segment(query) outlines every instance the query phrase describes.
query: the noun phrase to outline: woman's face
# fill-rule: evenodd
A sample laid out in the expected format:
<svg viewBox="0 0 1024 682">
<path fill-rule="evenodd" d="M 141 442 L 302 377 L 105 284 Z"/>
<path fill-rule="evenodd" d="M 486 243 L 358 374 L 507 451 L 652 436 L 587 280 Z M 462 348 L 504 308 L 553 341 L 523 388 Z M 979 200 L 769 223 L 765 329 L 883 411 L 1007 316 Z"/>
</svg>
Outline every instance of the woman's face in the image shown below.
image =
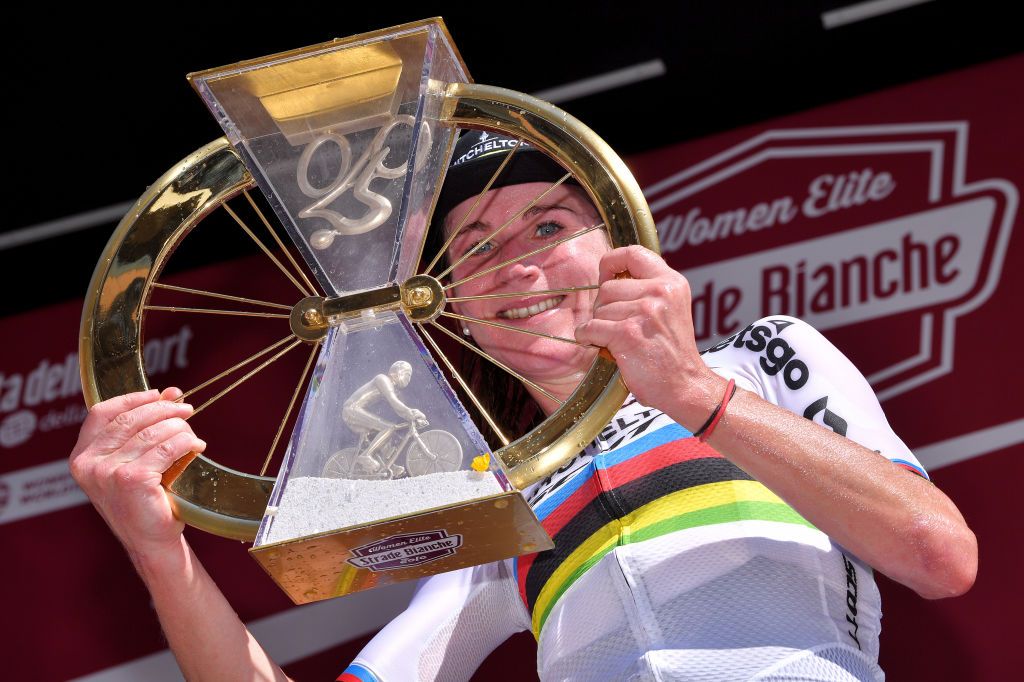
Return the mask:
<svg viewBox="0 0 1024 682">
<path fill-rule="evenodd" d="M 610 248 L 603 228 L 457 286 L 447 292 L 451 297 L 520 292 L 528 292 L 522 297 L 486 299 L 451 303 L 452 310 L 460 314 L 527 330 L 572 339 L 577 326 L 591 318 L 596 290 L 559 294 L 531 294 L 527 293 L 597 284 L 600 259 Z M 562 184 L 468 258 L 451 273 L 452 282 L 597 225 L 601 220 L 583 190 Z M 587 371 L 597 350 L 477 323 L 465 323 L 482 349 L 534 381 L 554 380 Z M 512 185 L 487 192 L 448 250 L 448 261 L 453 264 L 551 186 L 541 182 Z M 458 226 L 475 203 L 475 196 L 454 207 L 445 220 L 446 239 Z"/>
</svg>

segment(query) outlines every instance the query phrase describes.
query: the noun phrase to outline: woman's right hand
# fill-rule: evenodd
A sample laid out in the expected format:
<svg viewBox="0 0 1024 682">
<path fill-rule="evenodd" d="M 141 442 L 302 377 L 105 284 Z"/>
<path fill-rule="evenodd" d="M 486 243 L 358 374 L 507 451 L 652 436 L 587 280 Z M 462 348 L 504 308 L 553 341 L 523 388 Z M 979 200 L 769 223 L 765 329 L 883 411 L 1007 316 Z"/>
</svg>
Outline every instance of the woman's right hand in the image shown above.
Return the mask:
<svg viewBox="0 0 1024 682">
<path fill-rule="evenodd" d="M 172 402 L 182 394 L 178 388 L 168 388 L 161 393 L 156 390 L 123 395 L 97 404 L 90 411 L 81 428 L 78 441 L 70 456 L 70 472 L 132 557 L 180 548 L 183 523 L 174 517 L 170 503 L 161 484 L 162 475 L 176 460 L 190 452 L 202 452 L 207 444 L 197 437 L 185 420 L 194 411 L 190 404 Z"/>
</svg>

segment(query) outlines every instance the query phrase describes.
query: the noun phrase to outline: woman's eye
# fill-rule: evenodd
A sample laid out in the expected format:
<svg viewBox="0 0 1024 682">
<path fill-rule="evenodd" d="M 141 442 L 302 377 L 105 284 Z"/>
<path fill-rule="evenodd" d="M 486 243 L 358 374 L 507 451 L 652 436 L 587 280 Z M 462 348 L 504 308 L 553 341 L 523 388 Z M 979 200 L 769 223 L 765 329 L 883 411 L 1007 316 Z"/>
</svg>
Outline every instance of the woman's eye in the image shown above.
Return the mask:
<svg viewBox="0 0 1024 682">
<path fill-rule="evenodd" d="M 484 243 L 478 242 L 467 249 L 465 253 L 468 255 L 478 255 L 485 254 L 494 249 L 494 242 L 488 242 Z"/>
<path fill-rule="evenodd" d="M 553 222 L 546 222 L 537 226 L 535 234 L 540 237 L 545 237 L 552 236 L 562 230 L 563 228 L 560 224 Z"/>
</svg>

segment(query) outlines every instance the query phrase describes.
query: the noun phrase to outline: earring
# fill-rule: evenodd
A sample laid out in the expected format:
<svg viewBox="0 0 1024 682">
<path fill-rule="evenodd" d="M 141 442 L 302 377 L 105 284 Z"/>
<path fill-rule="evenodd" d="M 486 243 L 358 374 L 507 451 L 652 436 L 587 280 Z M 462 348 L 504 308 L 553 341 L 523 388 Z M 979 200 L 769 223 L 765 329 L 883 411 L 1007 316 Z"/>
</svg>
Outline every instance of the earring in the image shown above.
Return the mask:
<svg viewBox="0 0 1024 682">
<path fill-rule="evenodd" d="M 465 336 L 471 336 L 471 333 L 468 327 L 469 326 L 462 326 L 462 331 Z"/>
</svg>

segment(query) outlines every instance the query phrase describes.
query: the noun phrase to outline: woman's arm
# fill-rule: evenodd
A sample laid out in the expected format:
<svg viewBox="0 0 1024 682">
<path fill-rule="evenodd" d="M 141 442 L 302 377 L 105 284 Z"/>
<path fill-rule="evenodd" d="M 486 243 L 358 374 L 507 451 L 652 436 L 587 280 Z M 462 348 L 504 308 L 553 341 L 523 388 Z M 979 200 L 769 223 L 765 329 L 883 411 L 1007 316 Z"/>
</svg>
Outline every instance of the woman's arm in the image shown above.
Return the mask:
<svg viewBox="0 0 1024 682">
<path fill-rule="evenodd" d="M 342 675 L 341 680 L 357 680 L 369 682 L 448 680 L 452 682 L 469 679 L 487 656 L 513 634 L 529 628 L 529 618 L 504 561 L 434 575 L 423 581 L 408 608 L 376 635 L 358 655 L 349 670 L 351 678 Z"/>
<path fill-rule="evenodd" d="M 151 595 L 164 632 L 185 677 L 190 680 L 287 680 L 282 670 L 267 657 L 195 556 L 182 535 L 183 524 L 174 517 L 167 496 L 161 485 L 161 475 L 175 461 L 191 451 L 203 451 L 206 443 L 198 439 L 184 420 L 193 411 L 190 405 L 171 402 L 182 393 L 176 389 L 167 389 L 162 395 L 156 390 L 117 397 L 92 407 L 69 459 L 72 474 L 124 546 Z"/>
<path fill-rule="evenodd" d="M 977 568 L 977 541 L 953 503 L 931 483 L 831 430 L 744 391 L 738 391 L 708 443 L 785 500 L 805 518 L 865 562 L 929 599 L 965 593 L 973 583 Z M 578 341 L 606 347 L 616 357 L 625 383 L 642 403 L 658 408 L 692 431 L 700 427 L 724 395 L 727 382 L 708 368 L 696 349 L 691 318 L 689 284 L 654 253 L 637 246 L 611 251 L 601 262 L 601 285 L 593 319 L 576 330 Z M 634 279 L 615 279 L 615 274 L 628 271 Z"/>
<path fill-rule="evenodd" d="M 806 519 L 871 566 L 929 599 L 963 595 L 973 584 L 977 569 L 977 547 L 975 538 L 952 501 L 928 480 L 903 469 L 876 453 L 809 420 L 766 401 L 749 392 L 739 391 L 730 403 L 727 412 L 707 442 L 794 507 Z"/>
</svg>

